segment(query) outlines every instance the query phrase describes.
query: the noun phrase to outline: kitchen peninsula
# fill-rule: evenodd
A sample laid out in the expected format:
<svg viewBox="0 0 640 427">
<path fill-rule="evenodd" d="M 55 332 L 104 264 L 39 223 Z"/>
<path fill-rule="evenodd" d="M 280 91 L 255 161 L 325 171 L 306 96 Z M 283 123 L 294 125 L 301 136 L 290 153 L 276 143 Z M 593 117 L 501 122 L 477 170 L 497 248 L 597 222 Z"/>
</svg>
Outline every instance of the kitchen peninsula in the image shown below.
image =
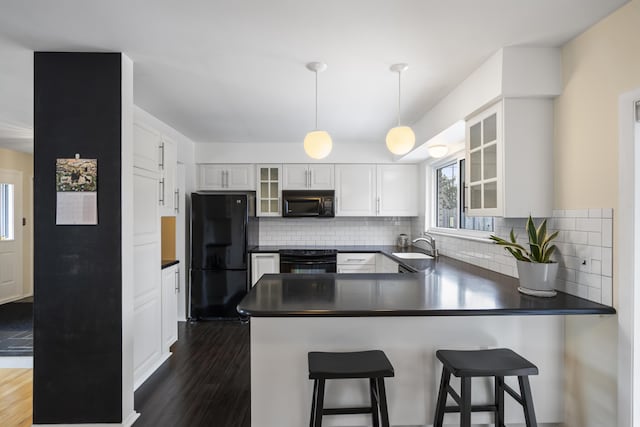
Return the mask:
<svg viewBox="0 0 640 427">
<path fill-rule="evenodd" d="M 241 313 L 251 317 L 252 426 L 257 427 L 296 427 L 308 423 L 312 386 L 307 377 L 307 351 L 351 351 L 369 349 L 383 349 L 395 367 L 396 376 L 387 383 L 391 425 L 429 425 L 432 421 L 441 367 L 435 358 L 436 349 L 470 349 L 508 347 L 534 362 L 540 368 L 540 375 L 531 378 L 536 412 L 540 424 L 563 422 L 564 412 L 564 315 L 602 316 L 603 322 L 615 309 L 560 292 L 553 298 L 536 298 L 518 293 L 516 279 L 441 256 L 437 261 L 421 262 L 422 272 L 404 274 L 326 274 L 316 275 L 274 274 L 263 276 L 238 307 Z M 367 402 L 366 383 L 355 380 L 327 384 L 326 406 Z M 367 416 L 327 417 L 326 425 L 362 425 L 368 422 Z M 492 386 L 489 380 L 473 382 L 474 399 L 484 399 L 491 395 Z M 514 402 L 507 401 L 506 422 L 522 422 L 522 412 Z M 490 414 L 475 414 L 473 422 L 490 422 Z M 410 269 L 413 261 L 403 260 L 403 264 Z"/>
</svg>

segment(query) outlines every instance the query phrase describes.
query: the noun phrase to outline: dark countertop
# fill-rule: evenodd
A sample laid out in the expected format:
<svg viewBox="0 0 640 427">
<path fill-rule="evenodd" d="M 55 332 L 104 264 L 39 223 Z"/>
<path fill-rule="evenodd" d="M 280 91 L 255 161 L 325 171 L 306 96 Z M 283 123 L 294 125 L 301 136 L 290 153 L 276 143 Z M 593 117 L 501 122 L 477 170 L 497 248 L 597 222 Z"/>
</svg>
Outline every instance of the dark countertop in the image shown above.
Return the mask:
<svg viewBox="0 0 640 427">
<path fill-rule="evenodd" d="M 162 259 L 161 262 L 161 269 L 164 269 L 171 266 L 175 265 L 179 263 L 179 260 L 171 259 Z"/>
<path fill-rule="evenodd" d="M 428 254 L 429 252 L 415 246 L 411 246 L 404 248 L 391 245 L 373 245 L 367 246 L 363 245 L 351 246 L 337 246 L 257 246 L 249 250 L 250 253 L 276 253 L 280 250 L 287 250 L 334 249 L 341 253 L 382 253 L 410 270 L 418 272 L 432 268 L 433 260 L 408 259 L 401 259 L 393 256 L 392 253 L 405 252 L 419 252 Z"/>
<path fill-rule="evenodd" d="M 238 306 L 238 311 L 243 315 L 259 317 L 315 317 L 412 316 L 456 316 L 616 314 L 613 308 L 560 292 L 554 298 L 543 298 L 524 295 L 517 291 L 518 279 L 441 256 L 436 262 L 430 261 L 431 267 L 419 273 L 395 274 L 265 274 Z"/>
</svg>

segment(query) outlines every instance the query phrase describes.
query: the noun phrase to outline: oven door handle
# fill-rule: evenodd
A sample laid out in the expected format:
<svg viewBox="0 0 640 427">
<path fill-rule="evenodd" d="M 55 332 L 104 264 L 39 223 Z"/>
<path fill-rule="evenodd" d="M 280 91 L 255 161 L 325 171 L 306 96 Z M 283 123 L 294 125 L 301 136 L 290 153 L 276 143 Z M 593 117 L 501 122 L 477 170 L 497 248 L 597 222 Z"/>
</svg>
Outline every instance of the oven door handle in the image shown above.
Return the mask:
<svg viewBox="0 0 640 427">
<path fill-rule="evenodd" d="M 309 265 L 328 264 L 336 264 L 336 261 L 327 261 L 323 260 L 319 261 L 286 261 L 281 260 L 280 263 L 281 264 L 289 265 L 293 264 L 304 265 Z"/>
</svg>

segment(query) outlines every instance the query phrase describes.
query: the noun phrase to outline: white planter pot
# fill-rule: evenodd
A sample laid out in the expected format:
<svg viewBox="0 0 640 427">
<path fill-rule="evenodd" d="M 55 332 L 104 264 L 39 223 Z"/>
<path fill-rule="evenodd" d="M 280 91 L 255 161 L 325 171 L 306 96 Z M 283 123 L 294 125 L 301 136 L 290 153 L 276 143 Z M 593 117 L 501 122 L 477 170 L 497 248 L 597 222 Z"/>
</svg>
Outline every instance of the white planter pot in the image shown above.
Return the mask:
<svg viewBox="0 0 640 427">
<path fill-rule="evenodd" d="M 517 260 L 517 266 L 520 285 L 518 290 L 523 293 L 536 296 L 549 297 L 556 295 L 555 287 L 558 268 L 558 263 L 536 263 L 521 261 Z"/>
</svg>

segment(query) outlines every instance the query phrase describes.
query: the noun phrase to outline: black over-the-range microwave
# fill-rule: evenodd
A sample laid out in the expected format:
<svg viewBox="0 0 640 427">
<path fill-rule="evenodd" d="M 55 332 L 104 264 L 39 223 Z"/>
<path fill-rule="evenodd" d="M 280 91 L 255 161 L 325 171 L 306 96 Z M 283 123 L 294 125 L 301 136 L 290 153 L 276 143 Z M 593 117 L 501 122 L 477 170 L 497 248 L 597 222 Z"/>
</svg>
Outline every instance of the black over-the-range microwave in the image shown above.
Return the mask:
<svg viewBox="0 0 640 427">
<path fill-rule="evenodd" d="M 282 211 L 284 217 L 335 217 L 335 194 L 334 190 L 282 190 Z"/>
</svg>

